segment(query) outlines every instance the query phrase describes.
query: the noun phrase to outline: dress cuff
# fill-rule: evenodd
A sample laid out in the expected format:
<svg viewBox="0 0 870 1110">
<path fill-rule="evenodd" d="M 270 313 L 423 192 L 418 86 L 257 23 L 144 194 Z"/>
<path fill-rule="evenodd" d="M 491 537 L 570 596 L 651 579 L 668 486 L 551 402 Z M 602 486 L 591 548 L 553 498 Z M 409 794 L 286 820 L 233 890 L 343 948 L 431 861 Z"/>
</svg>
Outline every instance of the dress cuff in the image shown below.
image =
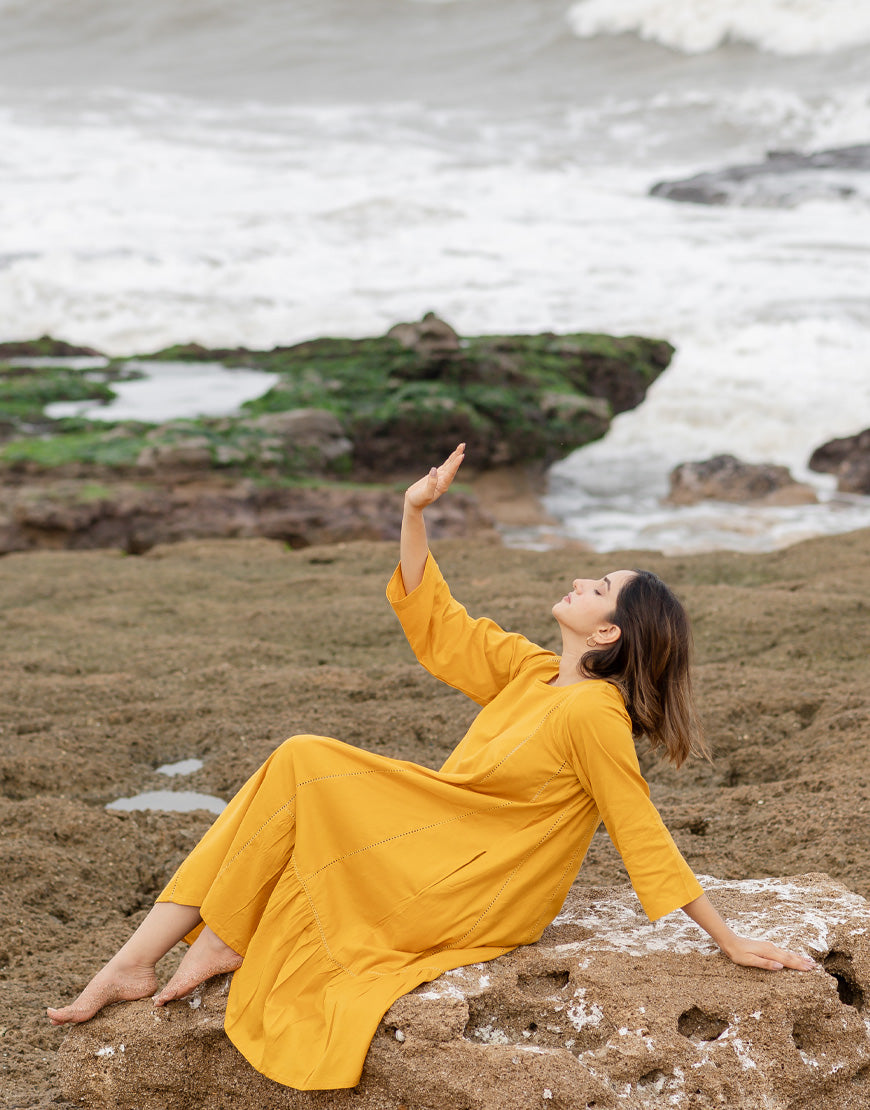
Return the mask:
<svg viewBox="0 0 870 1110">
<path fill-rule="evenodd" d="M 397 565 L 386 587 L 386 595 L 387 599 L 396 612 L 400 613 L 405 609 L 419 604 L 421 600 L 427 596 L 432 596 L 438 583 L 443 580 L 440 571 L 434 558 L 430 552 L 427 557 L 421 582 L 411 593 L 406 592 L 401 570 L 401 564 Z"/>
</svg>

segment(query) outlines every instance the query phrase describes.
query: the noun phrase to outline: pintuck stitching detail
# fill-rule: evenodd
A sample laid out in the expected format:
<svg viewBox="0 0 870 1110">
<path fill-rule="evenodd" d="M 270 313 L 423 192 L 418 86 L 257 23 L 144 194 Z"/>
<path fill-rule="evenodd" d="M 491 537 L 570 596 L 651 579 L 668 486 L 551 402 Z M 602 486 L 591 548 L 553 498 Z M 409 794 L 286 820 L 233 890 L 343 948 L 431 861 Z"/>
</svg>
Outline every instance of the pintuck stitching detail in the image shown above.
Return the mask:
<svg viewBox="0 0 870 1110">
<path fill-rule="evenodd" d="M 304 893 L 319 933 L 322 946 L 329 960 L 348 975 L 353 978 L 358 978 L 360 974 L 353 971 L 333 954 L 326 937 L 317 909 L 305 882 L 298 870 L 295 859 L 293 863 L 295 875 Z M 373 977 L 384 978 L 405 972 L 408 968 L 399 968 L 386 972 L 369 969 L 365 974 Z M 421 965 L 415 970 L 436 972 L 438 976 L 443 973 L 444 969 L 438 965 Z"/>
<path fill-rule="evenodd" d="M 405 831 L 361 847 L 329 861 L 308 875 L 309 880 L 330 867 L 347 859 L 383 845 L 425 831 L 462 820 L 480 813 L 478 808 L 453 817 Z M 514 805 L 514 801 L 507 801 L 487 812 L 508 808 Z"/>
<path fill-rule="evenodd" d="M 534 846 L 510 873 L 491 901 L 474 923 L 462 936 L 452 943 L 435 950 L 432 954 L 436 954 L 440 952 L 458 948 L 478 927 L 499 899 L 513 879 L 531 858 L 541 845 L 547 840 L 566 817 L 567 813 L 563 811 L 556 820 Z"/>
<path fill-rule="evenodd" d="M 566 758 L 556 771 L 546 780 L 532 797 L 529 801 L 534 802 L 552 781 L 558 777 L 567 765 L 568 761 Z"/>
<path fill-rule="evenodd" d="M 309 892 L 305 881 L 299 871 L 294 854 L 292 861 L 294 872 L 307 900 L 320 936 L 321 943 L 329 959 L 338 967 L 352 977 L 358 977 L 349 968 L 334 956 L 328 943 L 320 918 L 313 900 Z"/>
<path fill-rule="evenodd" d="M 302 787 L 314 783 L 328 780 L 371 775 L 388 774 L 407 774 L 406 768 L 379 768 L 362 771 L 346 772 L 342 772 L 319 776 L 306 780 L 301 781 L 297 785 L 297 792 Z"/>
<path fill-rule="evenodd" d="M 292 805 L 298 795 L 299 790 L 304 786 L 326 780 L 377 774 L 406 774 L 404 768 L 390 769 L 340 773 L 321 776 L 303 781 L 298 784 L 296 793 L 274 812 L 251 836 L 222 867 L 216 878 L 220 878 L 236 860 L 254 841 L 265 829 L 272 820 Z"/>
<path fill-rule="evenodd" d="M 566 875 L 572 868 L 577 858 L 581 853 L 580 847 L 573 853 L 559 877 L 559 878 L 549 897 L 548 902 L 553 898 L 561 885 Z M 536 932 L 540 923 L 545 916 L 546 910 L 543 911 L 536 920 L 533 927 L 533 931 Z"/>
<path fill-rule="evenodd" d="M 564 698 L 562 698 L 548 710 L 538 723 L 533 730 L 483 776 L 479 781 L 484 782 L 499 770 L 504 763 L 508 760 L 538 733 L 542 728 L 552 713 L 560 707 Z"/>
<path fill-rule="evenodd" d="M 298 794 L 295 794 L 275 811 L 262 824 L 223 866 L 216 877 L 215 881 L 221 877 L 244 851 L 249 847 L 271 822 L 276 817 L 293 804 Z"/>
</svg>

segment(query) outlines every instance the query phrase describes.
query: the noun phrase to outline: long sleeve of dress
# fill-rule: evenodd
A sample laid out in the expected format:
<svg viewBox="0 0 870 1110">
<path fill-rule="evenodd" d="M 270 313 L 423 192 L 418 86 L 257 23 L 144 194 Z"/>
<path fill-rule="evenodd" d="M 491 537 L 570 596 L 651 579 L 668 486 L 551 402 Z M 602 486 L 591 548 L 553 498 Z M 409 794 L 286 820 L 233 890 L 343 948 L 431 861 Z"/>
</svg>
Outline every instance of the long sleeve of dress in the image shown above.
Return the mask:
<svg viewBox="0 0 870 1110">
<path fill-rule="evenodd" d="M 635 891 L 648 917 L 653 921 L 692 901 L 703 893 L 700 885 L 679 851 L 650 798 L 648 786 L 641 773 L 631 733 L 630 722 L 619 694 L 611 685 L 595 682 L 597 696 L 582 699 L 597 704 L 582 708 L 579 704 L 571 715 L 570 738 L 574 769 L 582 786 L 593 799 L 608 832 L 623 861 Z"/>
<path fill-rule="evenodd" d="M 400 621 L 406 636 L 418 660 L 431 674 L 463 692 L 482 706 L 488 704 L 524 667 L 534 660 L 553 659 L 554 655 L 520 635 L 506 632 L 489 618 L 472 619 L 462 605 L 455 601 L 433 557 L 429 553 L 421 584 L 414 590 L 406 594 L 400 568 L 396 569 L 387 586 L 387 597 Z"/>
</svg>

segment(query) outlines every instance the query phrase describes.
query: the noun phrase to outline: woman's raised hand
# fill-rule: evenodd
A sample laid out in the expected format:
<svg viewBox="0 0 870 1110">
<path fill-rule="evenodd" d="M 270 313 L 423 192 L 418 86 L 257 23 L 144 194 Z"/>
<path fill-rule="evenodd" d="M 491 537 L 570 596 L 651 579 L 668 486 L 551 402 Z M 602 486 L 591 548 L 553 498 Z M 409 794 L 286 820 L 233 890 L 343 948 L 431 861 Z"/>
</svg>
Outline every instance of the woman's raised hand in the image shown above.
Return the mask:
<svg viewBox="0 0 870 1110">
<path fill-rule="evenodd" d="M 461 443 L 439 467 L 432 467 L 428 474 L 408 488 L 405 494 L 405 505 L 415 509 L 422 510 L 436 500 L 449 489 L 464 458 L 465 443 Z"/>
</svg>

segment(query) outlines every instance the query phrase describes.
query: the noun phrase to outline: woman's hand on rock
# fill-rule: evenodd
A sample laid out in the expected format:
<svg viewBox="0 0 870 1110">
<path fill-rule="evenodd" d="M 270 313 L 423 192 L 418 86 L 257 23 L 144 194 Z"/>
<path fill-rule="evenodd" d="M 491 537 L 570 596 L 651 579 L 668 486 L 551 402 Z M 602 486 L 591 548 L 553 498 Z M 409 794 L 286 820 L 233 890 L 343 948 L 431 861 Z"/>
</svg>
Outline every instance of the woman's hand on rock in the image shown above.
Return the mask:
<svg viewBox="0 0 870 1110">
<path fill-rule="evenodd" d="M 786 967 L 803 971 L 811 970 L 817 966 L 814 960 L 805 956 L 779 947 L 767 941 L 735 936 L 733 942 L 728 944 L 725 953 L 733 962 L 739 965 L 777 971 Z"/>
<path fill-rule="evenodd" d="M 440 467 L 432 467 L 428 474 L 408 488 L 405 494 L 405 502 L 407 506 L 418 510 L 422 510 L 443 495 L 449 488 L 464 458 L 465 444 L 461 442 Z"/>
</svg>

